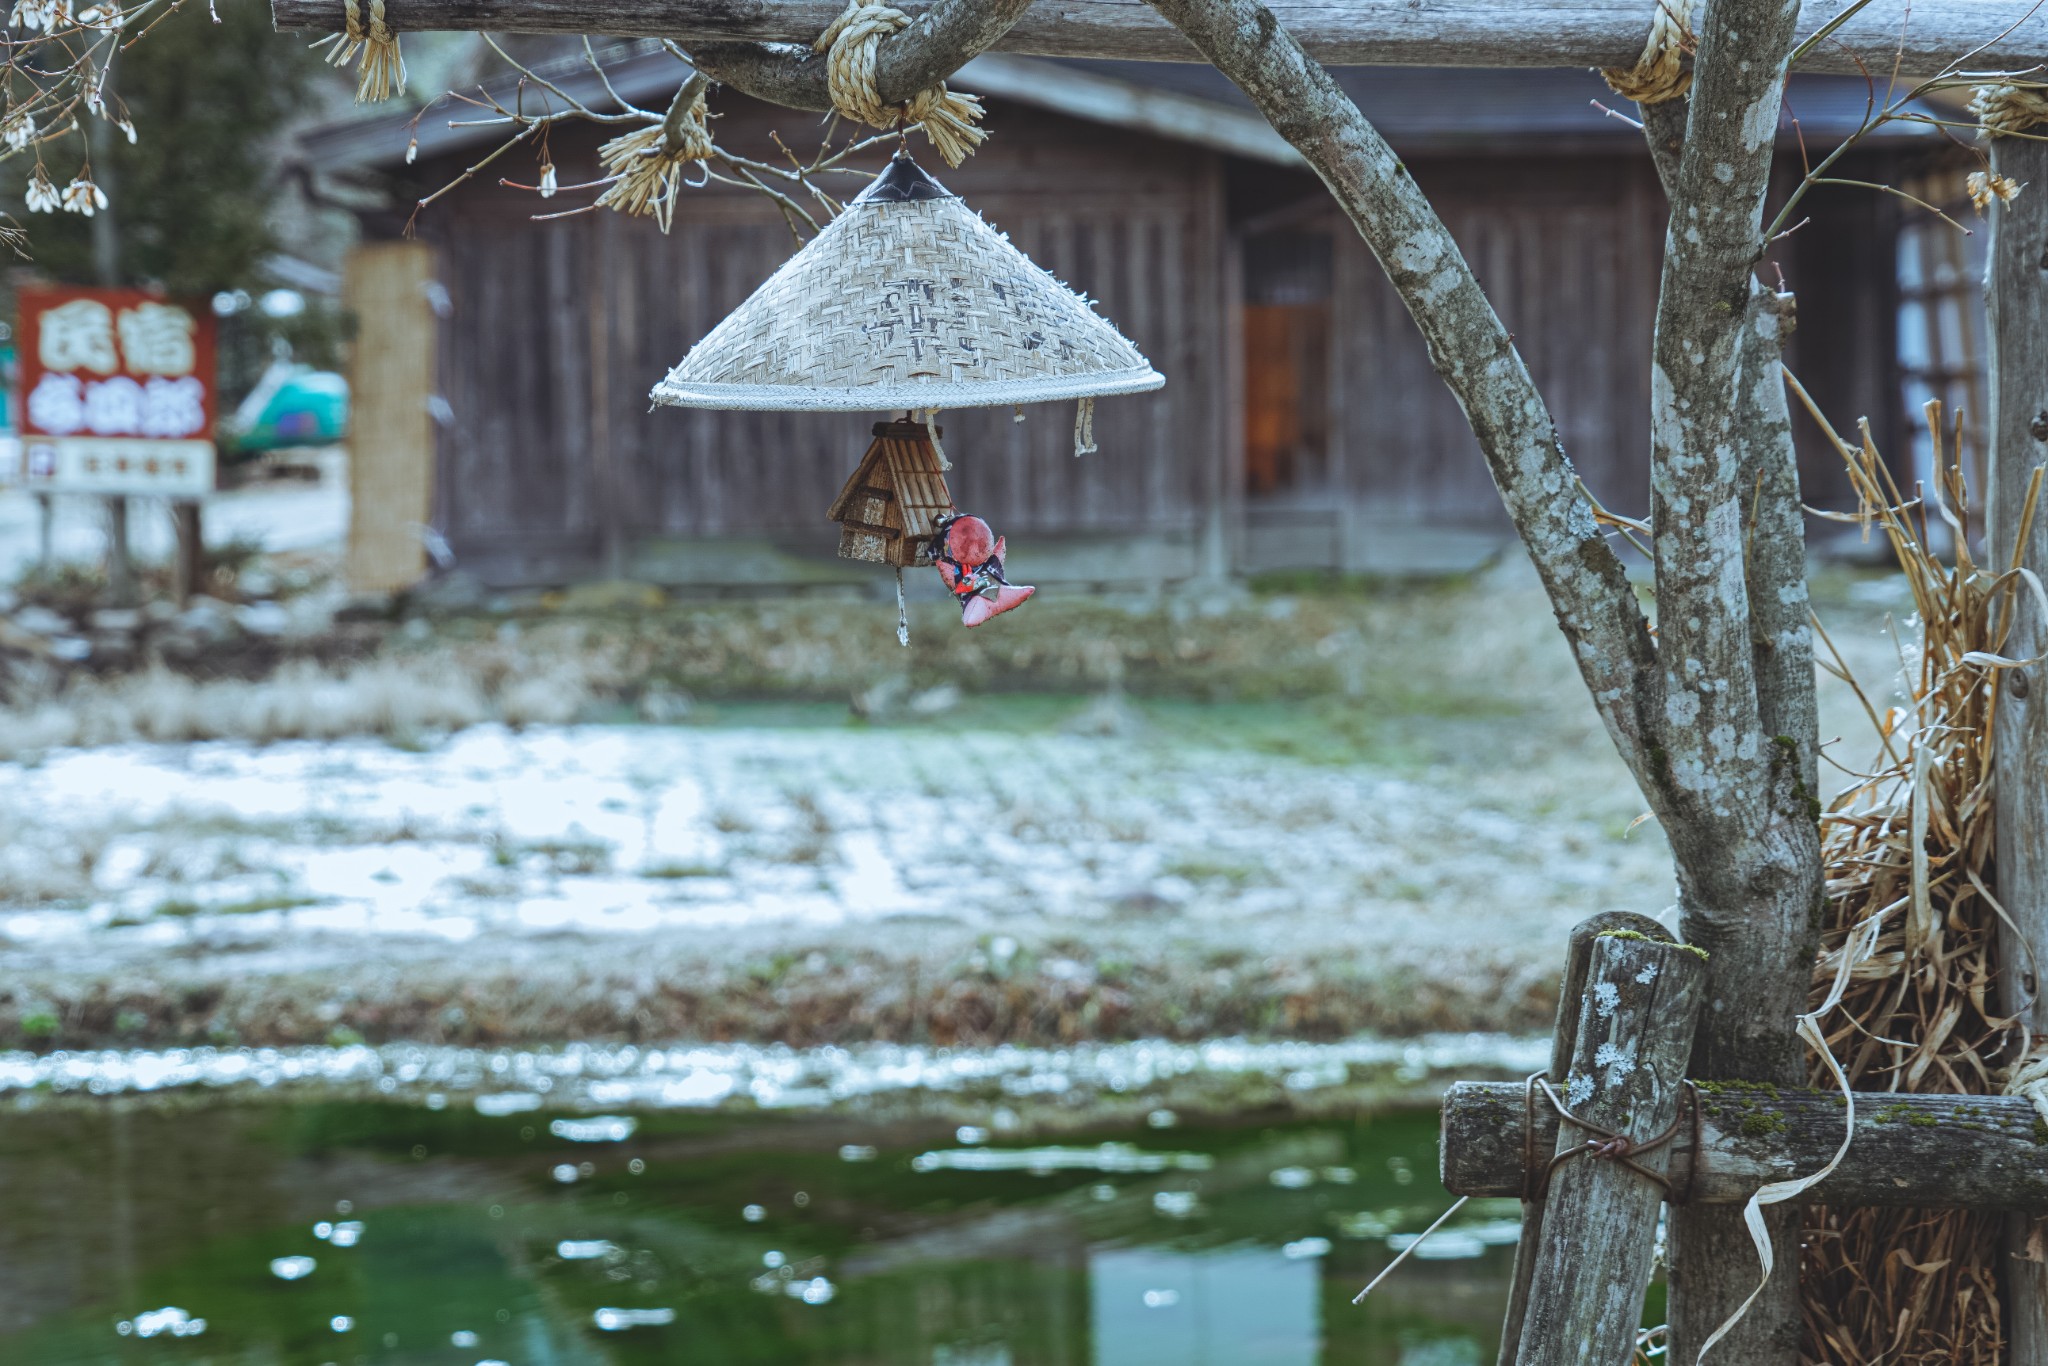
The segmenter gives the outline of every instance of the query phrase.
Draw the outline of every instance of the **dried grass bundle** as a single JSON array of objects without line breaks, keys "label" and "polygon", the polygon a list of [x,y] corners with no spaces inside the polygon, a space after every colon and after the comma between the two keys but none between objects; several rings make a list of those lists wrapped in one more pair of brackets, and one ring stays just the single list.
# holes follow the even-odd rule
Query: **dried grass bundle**
[{"label": "dried grass bundle", "polygon": [[[1845,955],[1878,922],[1875,950],[1853,967],[1848,995],[1827,1022],[1829,1047],[1858,1091],[1983,1094],[1997,1092],[2014,1034],[1993,1000],[2000,909],[1994,897],[1993,682],[2023,576],[1978,566],[1969,549],[1967,488],[1937,402],[1926,405],[1936,447],[1937,488],[1909,501],[1900,494],[1862,425],[1860,446],[1842,442],[1794,382],[1794,390],[1844,454],[1862,507],[1849,520],[1880,528],[1889,538],[1917,608],[1921,642],[1900,652],[1910,703],[1881,715],[1844,667],[1830,669],[1855,687],[1882,739],[1878,766],[1835,799],[1821,817],[1827,891],[1812,999],[1823,999]],[[1998,1366],[2004,1351],[1998,1271],[2002,1217],[1977,1211],[1809,1208],[1800,1269],[1808,1362]],[[1952,564],[1930,549],[1945,524]],[[1816,1060],[1814,1085],[1833,1086]],[[2030,520],[2039,486],[2038,474],[2024,513]]]}]

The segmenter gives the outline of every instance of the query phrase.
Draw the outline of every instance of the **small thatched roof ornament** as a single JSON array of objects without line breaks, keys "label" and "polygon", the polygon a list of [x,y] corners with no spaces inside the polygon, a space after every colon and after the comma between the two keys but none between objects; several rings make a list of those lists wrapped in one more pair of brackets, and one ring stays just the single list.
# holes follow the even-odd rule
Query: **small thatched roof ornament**
[{"label": "small thatched roof ornament", "polygon": [[1082,298],[1032,261],[907,157],[899,153],[876,181],[683,358],[650,395],[658,404],[738,410],[915,411],[1089,398],[1154,390],[1165,382],[1140,352]]}]

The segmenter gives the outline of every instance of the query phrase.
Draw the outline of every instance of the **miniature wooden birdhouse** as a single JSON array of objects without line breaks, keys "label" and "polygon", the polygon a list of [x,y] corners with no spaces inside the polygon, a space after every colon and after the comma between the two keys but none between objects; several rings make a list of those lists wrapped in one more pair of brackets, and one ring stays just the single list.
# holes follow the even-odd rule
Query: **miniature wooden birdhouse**
[{"label": "miniature wooden birdhouse", "polygon": [[955,509],[945,481],[941,459],[924,424],[907,420],[877,423],[872,429],[874,440],[830,508],[827,517],[843,526],[838,553],[843,558],[888,564],[904,569],[924,562],[919,555],[934,533],[934,521]]}]

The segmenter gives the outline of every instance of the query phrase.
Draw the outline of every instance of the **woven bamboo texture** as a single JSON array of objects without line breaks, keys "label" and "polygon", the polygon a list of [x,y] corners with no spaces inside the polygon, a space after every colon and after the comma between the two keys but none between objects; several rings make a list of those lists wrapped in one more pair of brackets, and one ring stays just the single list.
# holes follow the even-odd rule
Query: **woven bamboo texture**
[{"label": "woven bamboo texture", "polygon": [[656,404],[744,410],[876,411],[1001,405],[1144,392],[1165,383],[1142,354],[1087,302],[1029,259],[955,196],[906,202],[857,200],[696,345],[651,393]]}]

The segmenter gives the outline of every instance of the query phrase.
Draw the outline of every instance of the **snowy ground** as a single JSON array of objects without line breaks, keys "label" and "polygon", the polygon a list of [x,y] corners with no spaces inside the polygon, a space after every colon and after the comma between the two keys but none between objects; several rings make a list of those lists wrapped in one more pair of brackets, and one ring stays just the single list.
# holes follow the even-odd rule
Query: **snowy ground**
[{"label": "snowy ground", "polygon": [[[154,1022],[157,1001],[204,982],[244,992],[318,973],[336,1004],[305,1027],[346,1026],[365,977],[472,981],[580,962],[602,976],[682,955],[778,990],[807,974],[837,983],[853,959],[903,961],[1058,995],[1160,974],[1205,968],[1216,1005],[1246,991],[1263,1003],[1358,989],[1345,1008],[1443,1026],[1523,1024],[1567,926],[1601,908],[1658,911],[1670,901],[1668,871],[1655,833],[1624,837],[1630,808],[1607,797],[1516,815],[1472,792],[1358,765],[1325,764],[1232,750],[1182,726],[1121,737],[903,729],[589,726],[526,730],[472,728],[420,752],[373,742],[127,746],[56,752],[38,766],[0,765],[0,808],[16,836],[0,853],[0,949],[18,985],[48,978],[53,999],[74,994],[83,968]],[[629,1018],[674,986],[657,972],[614,1010]]]},{"label": "snowy ground", "polygon": [[945,921],[984,931],[1057,920],[1085,925],[1131,911],[1249,927],[1274,940],[1415,916],[1453,945],[1472,936],[1458,908],[1491,902],[1487,932],[1501,938],[1555,930],[1559,917],[1615,903],[1653,909],[1663,891],[1660,848],[1581,819],[1524,820],[1375,772],[1161,743],[1054,735],[938,735],[913,732],[570,727],[516,734],[481,726],[422,753],[371,743],[133,747],[64,752],[36,768],[0,770],[20,839],[0,859],[15,904],[57,896],[62,908],[13,911],[0,928],[17,945],[107,934],[168,947],[199,938],[266,942],[315,934],[471,941],[484,934],[632,934],[784,924],[820,928],[872,921]]}]

